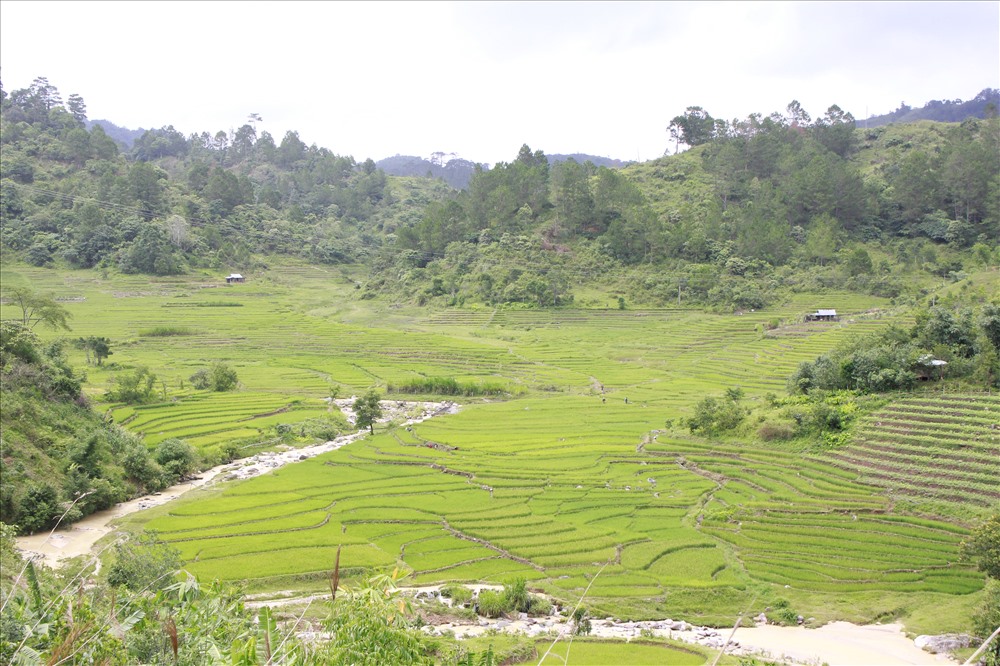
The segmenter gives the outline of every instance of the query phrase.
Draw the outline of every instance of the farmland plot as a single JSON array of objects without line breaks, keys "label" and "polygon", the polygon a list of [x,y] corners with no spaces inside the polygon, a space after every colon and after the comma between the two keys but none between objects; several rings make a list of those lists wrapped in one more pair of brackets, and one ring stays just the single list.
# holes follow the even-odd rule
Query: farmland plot
[{"label": "farmland plot", "polygon": [[[189,278],[140,285],[135,278],[91,281],[39,269],[24,269],[22,277],[86,300],[67,303],[81,334],[100,332],[118,342],[112,368],[92,368],[88,390],[94,397],[121,368],[148,364],[166,383],[166,399],[157,405],[115,408],[114,416],[153,443],[172,436],[205,447],[323,414],[331,385],[343,396],[426,377],[498,382],[519,390],[517,399],[472,399],[457,413],[377,435],[253,480],[227,484],[163,507],[139,519],[181,549],[189,570],[201,576],[248,581],[254,589],[324,586],[338,549],[347,575],[398,564],[411,571],[415,583],[504,582],[516,575],[566,601],[576,601],[590,585],[587,604],[597,612],[637,618],[669,615],[704,623],[728,623],[755,598],[791,597],[801,613],[832,618],[839,600],[850,598],[864,618],[936,604],[942,597],[973,600],[982,578],[956,556],[969,520],[996,504],[988,480],[1000,474],[989,423],[996,418],[996,399],[959,404],[939,396],[905,399],[864,425],[857,443],[838,452],[799,453],[691,438],[674,424],[701,398],[738,386],[750,397],[783,392],[785,379],[796,367],[851,335],[898,321],[880,299],[825,293],[821,304],[843,313],[841,322],[802,324],[801,313],[817,308],[817,298],[801,295],[766,311],[721,316],[683,308],[636,310],[455,310],[427,312],[350,301],[351,289],[330,274],[278,266],[240,288],[213,288]],[[236,367],[242,387],[234,394],[210,395],[180,386],[189,374],[217,359]],[[145,336],[140,332],[180,322],[189,332],[182,336]],[[913,481],[913,471],[937,464],[934,484]],[[922,513],[920,501],[951,508]]]}]

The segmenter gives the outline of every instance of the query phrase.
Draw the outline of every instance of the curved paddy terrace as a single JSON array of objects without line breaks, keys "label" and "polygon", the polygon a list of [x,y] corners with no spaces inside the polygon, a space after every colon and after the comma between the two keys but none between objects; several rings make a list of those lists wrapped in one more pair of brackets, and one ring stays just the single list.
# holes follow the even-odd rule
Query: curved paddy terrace
[{"label": "curved paddy terrace", "polygon": [[[798,295],[767,311],[720,315],[685,308],[520,310],[464,309],[430,312],[347,301],[348,287],[330,275],[279,267],[245,289],[195,289],[189,281],[166,282],[149,295],[115,297],[102,283],[62,286],[89,299],[66,304],[83,322],[88,305],[108,305],[101,333],[133,342],[114,349],[118,363],[147,364],[166,379],[175,399],[139,409],[114,407],[114,417],[149,438],[180,436],[207,450],[219,443],[322,414],[331,383],[349,394],[423,378],[448,377],[465,383],[498,382],[508,387],[514,398],[456,397],[462,411],[405,427],[376,429],[375,435],[258,477],[218,485],[136,515],[131,526],[153,528],[181,551],[187,569],[201,577],[245,581],[250,592],[323,590],[339,547],[346,577],[397,564],[410,571],[412,584],[499,583],[524,576],[531,587],[573,604],[584,594],[594,616],[638,620],[672,617],[703,625],[729,626],[743,610],[780,603],[818,625],[833,620],[864,622],[898,618],[918,632],[936,621],[941,632],[960,628],[959,620],[977,601],[983,577],[957,555],[971,521],[997,504],[988,478],[1000,476],[995,435],[997,399],[918,395],[897,400],[864,421],[853,444],[834,451],[691,438],[679,424],[699,399],[739,386],[749,399],[782,391],[791,371],[855,333],[905,321],[878,298],[825,293],[821,304],[844,314],[839,322],[801,323],[801,314],[817,308],[817,296]],[[179,389],[179,382],[212,358],[237,367],[242,389],[218,398]],[[146,338],[136,332],[171,321],[183,309],[191,336]],[[97,370],[89,378],[92,395],[108,380],[110,370]],[[199,307],[215,301],[240,306]]]}]

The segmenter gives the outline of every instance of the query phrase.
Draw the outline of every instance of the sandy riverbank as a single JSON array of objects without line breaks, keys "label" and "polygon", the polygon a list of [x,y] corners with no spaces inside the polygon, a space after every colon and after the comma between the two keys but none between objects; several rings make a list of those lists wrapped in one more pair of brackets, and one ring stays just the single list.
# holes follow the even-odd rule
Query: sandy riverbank
[{"label": "sandy riverbank", "polygon": [[[902,624],[860,626],[844,622],[835,622],[816,629],[767,625],[738,629],[726,651],[729,655],[767,659],[797,666],[852,666],[953,665],[959,663],[944,655],[935,655],[919,648],[904,634]],[[682,630],[650,629],[642,626],[654,623],[612,623],[598,620],[593,622],[592,637],[631,640],[640,638],[643,629],[653,635],[718,649],[724,644],[733,630],[686,626]],[[542,637],[553,631],[567,639],[572,625],[561,619],[548,618],[539,620],[515,620],[507,622],[453,623],[435,628],[452,632],[459,637],[472,637],[494,630],[510,633],[520,633]]]},{"label": "sandy riverbank", "polygon": [[831,666],[877,666],[953,664],[958,663],[944,655],[936,655],[920,649],[905,635],[901,624],[872,625],[859,626],[845,622],[834,622],[815,629],[766,625],[737,629],[734,639],[745,648],[752,648],[761,653],[768,653],[774,658],[805,665],[824,664]]},{"label": "sandy riverbank", "polygon": [[[790,627],[764,624],[738,629],[734,635],[732,629],[714,629],[671,620],[629,622],[594,618],[590,636],[618,640],[640,640],[644,633],[719,650],[732,638],[725,652],[730,655],[776,661],[797,666],[895,666],[944,666],[958,663],[944,655],[936,655],[918,648],[904,632],[902,624],[857,625],[846,622],[833,622],[818,628]],[[561,640],[569,640],[572,624],[563,615],[490,619],[480,617],[473,621],[461,620],[425,625],[424,632],[432,634],[450,633],[459,638],[469,638],[497,631],[502,633],[521,634],[539,639],[559,635]],[[329,593],[297,597],[293,592],[260,594],[247,600],[247,606],[253,608],[268,606],[276,608],[304,605],[327,599]],[[451,601],[438,596],[441,585],[399,587],[400,594],[437,601],[448,605]],[[496,585],[467,585],[475,594],[481,589],[503,589]]]}]

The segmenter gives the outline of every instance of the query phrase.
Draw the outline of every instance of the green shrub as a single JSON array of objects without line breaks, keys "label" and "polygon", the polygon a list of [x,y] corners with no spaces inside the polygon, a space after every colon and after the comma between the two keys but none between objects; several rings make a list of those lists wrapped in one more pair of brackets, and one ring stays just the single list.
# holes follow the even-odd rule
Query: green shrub
[{"label": "green shrub", "polygon": [[45,482],[31,483],[21,499],[20,506],[17,517],[18,524],[23,532],[29,534],[53,527],[62,512],[59,502],[59,495],[57,489]]},{"label": "green shrub", "polygon": [[235,389],[238,384],[238,377],[236,371],[230,366],[223,362],[216,362],[208,369],[203,368],[194,373],[189,379],[195,388],[201,390],[206,390],[210,389],[214,391],[221,392],[229,391]]},{"label": "green shrub", "polygon": [[469,603],[472,599],[473,594],[472,590],[462,585],[452,584],[443,587],[441,590],[441,596],[452,600],[453,606],[463,606]]},{"label": "green shrub", "polygon": [[153,393],[153,388],[157,378],[146,366],[139,366],[131,372],[117,375],[113,380],[113,388],[108,392],[107,396],[110,401],[131,404],[139,404],[149,401]]},{"label": "green shrub", "polygon": [[163,441],[157,446],[154,457],[156,461],[164,471],[175,479],[182,479],[196,469],[198,458],[194,448],[179,439],[172,438]]},{"label": "green shrub", "polygon": [[585,607],[581,606],[574,610],[572,617],[574,624],[573,633],[577,635],[587,635],[591,633],[592,629],[592,624]]},{"label": "green shrub", "polygon": [[183,336],[194,335],[198,332],[188,327],[176,326],[157,326],[151,329],[145,329],[138,332],[141,337],[162,337]]},{"label": "green shrub", "polygon": [[[385,664],[429,664],[436,663],[432,656],[437,643],[410,627],[410,623],[395,587],[395,577],[383,576],[374,578],[354,594],[338,599],[324,625],[331,636],[330,640],[317,645],[310,663],[335,664],[355,664],[359,666],[381,666]],[[248,663],[259,663],[252,655]]]},{"label": "green shrub", "polygon": [[522,577],[514,580],[504,586],[503,594],[504,606],[506,611],[527,612],[530,606],[530,599],[526,587],[526,580]]},{"label": "green shrub", "polygon": [[428,377],[424,378],[413,379],[403,383],[389,385],[388,390],[392,393],[415,394],[428,394],[471,397],[476,396],[500,396],[512,393],[510,386],[496,382],[460,382],[453,378],[447,377]]},{"label": "green shrub", "polygon": [[529,615],[544,616],[550,615],[552,612],[552,606],[551,602],[544,598],[536,595],[530,595],[529,600],[528,607],[526,611]]},{"label": "green shrub", "polygon": [[762,424],[758,429],[757,433],[760,438],[765,441],[782,440],[791,439],[795,434],[795,427],[789,423],[781,423],[768,421]]},{"label": "green shrub", "polygon": [[344,432],[347,427],[345,422],[340,418],[335,415],[331,415],[307,420],[299,424],[299,431],[301,436],[310,439],[322,441],[329,441],[334,439]]},{"label": "green shrub", "polygon": [[208,390],[211,386],[211,376],[208,369],[202,368],[189,377],[189,380],[194,388],[200,390]]},{"label": "green shrub", "polygon": [[163,589],[172,582],[172,574],[180,569],[179,550],[160,540],[154,532],[145,532],[140,535],[134,536],[114,546],[114,560],[108,569],[108,582],[114,586],[121,586],[133,591]]},{"label": "green shrub", "polygon": [[730,394],[724,399],[719,399],[712,397],[707,397],[703,399],[696,405],[694,415],[688,419],[688,425],[691,432],[695,433],[699,432],[706,435],[718,434],[733,429],[741,423],[747,413],[732,396],[736,394]]},{"label": "green shrub", "polygon": [[476,605],[476,609],[479,615],[490,618],[499,618],[506,612],[507,608],[504,596],[501,592],[483,589],[479,593]]},{"label": "green shrub", "polygon": [[236,371],[228,365],[222,362],[216,362],[211,368],[211,382],[213,390],[220,392],[229,391],[235,389],[238,383],[238,377]]},{"label": "green shrub", "polygon": [[168,476],[163,469],[151,456],[148,450],[141,442],[136,440],[125,445],[120,453],[116,453],[121,461],[122,466],[129,480],[148,491],[157,491],[167,486],[169,482]]}]

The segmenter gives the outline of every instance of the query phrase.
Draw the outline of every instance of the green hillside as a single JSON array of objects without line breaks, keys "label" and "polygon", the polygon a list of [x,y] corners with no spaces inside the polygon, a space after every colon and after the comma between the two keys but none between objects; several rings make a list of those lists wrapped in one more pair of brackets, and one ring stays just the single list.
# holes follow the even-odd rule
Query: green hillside
[{"label": "green hillside", "polygon": [[[765,613],[781,624],[899,620],[913,633],[970,632],[994,593],[966,544],[999,509],[1000,413],[1000,119],[896,124],[863,130],[835,106],[815,121],[794,101],[784,112],[726,123],[693,106],[668,126],[685,151],[617,169],[550,159],[524,145],[511,162],[476,170],[462,192],[429,177],[396,177],[288,134],[279,142],[248,124],[233,132],[183,136],[170,127],[148,131],[125,153],[96,126],[88,131],[82,98],[62,104],[56,89],[40,78],[31,88],[3,94],[1,199],[3,557],[15,562],[9,525],[23,533],[44,530],[236,458],[323,442],[353,430],[330,400],[376,392],[389,401],[455,399],[461,409],[411,426],[381,424],[365,439],[252,479],[222,482],[124,520],[123,533],[157,532],[164,588],[133,586],[144,566],[126,567],[131,551],[104,541],[102,574],[76,563],[93,588],[92,608],[115,619],[95,646],[170,661],[164,608],[181,634],[222,623],[212,638],[183,645],[257,663],[256,636],[238,598],[211,582],[239,585],[265,601],[330,592],[334,568],[347,587],[363,588],[378,619],[412,617],[389,603],[393,569],[411,584],[525,584],[567,609],[581,602],[593,618],[663,619],[729,627],[741,613]],[[75,636],[42,606],[42,593],[68,604],[51,579],[5,573],[0,655],[29,644],[55,654],[60,645],[25,626]],[[418,645],[444,663],[467,663],[447,640],[428,648],[423,635],[393,633],[396,646]],[[168,587],[176,562],[201,582]]]}]

